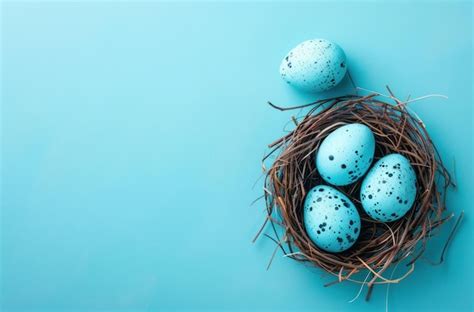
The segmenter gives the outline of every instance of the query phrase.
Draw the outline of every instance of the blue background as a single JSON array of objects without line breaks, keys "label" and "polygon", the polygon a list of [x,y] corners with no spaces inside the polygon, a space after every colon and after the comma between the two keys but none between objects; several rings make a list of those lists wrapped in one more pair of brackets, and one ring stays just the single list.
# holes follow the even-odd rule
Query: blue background
[{"label": "blue background", "polygon": [[[262,202],[250,207],[250,202],[261,194],[261,183],[251,189],[261,172],[260,161],[267,144],[283,134],[283,127],[294,112],[279,113],[266,105],[267,99],[283,105],[301,104],[321,97],[353,91],[347,79],[335,90],[321,95],[299,94],[284,83],[277,74],[280,61],[288,50],[303,40],[322,37],[335,41],[345,49],[352,75],[358,86],[383,91],[386,83],[401,97],[440,93],[449,96],[449,100],[435,98],[410,104],[426,124],[445,161],[455,175],[459,187],[449,193],[448,206],[456,214],[465,209],[466,217],[443,265],[435,268],[420,260],[412,276],[390,288],[389,311],[467,311],[472,309],[472,204],[473,184],[472,4],[468,2],[379,3],[368,2],[276,3],[180,3],[2,2],[2,94],[1,301],[3,311],[24,310],[241,310],[382,311],[385,307],[385,286],[375,288],[371,302],[347,303],[358,292],[358,286],[350,284],[322,287],[333,278],[278,255],[269,271],[264,270],[275,245],[265,238],[250,244],[264,217]],[[436,260],[451,224],[432,242],[426,256]]]}]

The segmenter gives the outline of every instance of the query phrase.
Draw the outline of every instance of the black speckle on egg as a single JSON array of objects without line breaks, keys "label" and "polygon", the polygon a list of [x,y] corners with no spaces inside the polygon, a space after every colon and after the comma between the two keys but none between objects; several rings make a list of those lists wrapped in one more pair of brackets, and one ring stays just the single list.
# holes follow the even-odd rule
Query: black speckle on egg
[{"label": "black speckle on egg", "polygon": [[322,198],[320,197],[318,197],[316,201],[319,202],[321,202]]},{"label": "black speckle on egg", "polygon": [[350,234],[346,234],[346,239],[351,243],[355,242],[354,241],[354,240]]},{"label": "black speckle on egg", "polygon": [[354,228],[354,233],[357,234],[358,232],[358,228],[356,228],[358,227]]},{"label": "black speckle on egg", "polygon": [[341,244],[343,241],[343,239],[341,237],[337,237],[337,241]]},{"label": "black speckle on egg", "polygon": [[345,163],[344,165],[343,163],[341,166],[342,169],[345,169],[346,167]]},{"label": "black speckle on egg", "polygon": [[372,194],[369,194],[368,197],[370,199],[374,198],[373,197]]},{"label": "black speckle on egg", "polygon": [[323,188],[319,188],[319,192],[323,192],[325,190]]},{"label": "black speckle on egg", "polygon": [[347,208],[351,207],[350,206],[349,203],[345,202],[344,203],[343,205]]},{"label": "black speckle on egg", "polygon": [[334,160],[334,156],[333,155],[329,155],[329,157],[328,157],[330,161]]}]

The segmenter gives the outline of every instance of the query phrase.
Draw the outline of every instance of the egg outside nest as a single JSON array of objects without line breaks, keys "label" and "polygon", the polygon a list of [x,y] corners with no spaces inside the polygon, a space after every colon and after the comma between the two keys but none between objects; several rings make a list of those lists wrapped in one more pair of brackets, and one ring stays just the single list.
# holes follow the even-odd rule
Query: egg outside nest
[{"label": "egg outside nest", "polygon": [[[260,236],[268,223],[273,235],[263,234],[273,240],[286,256],[298,261],[311,263],[336,277],[335,281],[325,285],[330,285],[345,281],[363,284],[367,282],[368,290],[366,299],[368,300],[375,284],[397,283],[413,272],[415,263],[425,251],[426,244],[437,228],[453,215],[447,215],[445,201],[447,188],[454,185],[422,121],[408,109],[407,105],[391,94],[392,103],[382,100],[379,94],[370,94],[365,96],[355,95],[347,95],[318,101],[306,105],[284,108],[268,103],[273,107],[282,111],[294,109],[309,108],[308,112],[299,122],[292,118],[296,125],[295,129],[269,145],[270,151],[262,160],[265,176],[263,197],[266,204],[266,218],[254,241]],[[305,230],[304,214],[306,194],[315,186],[326,183],[317,170],[314,157],[324,139],[337,128],[351,123],[360,123],[370,128],[375,135],[375,151],[374,162],[387,155],[395,153],[403,155],[409,160],[416,176],[416,197],[411,208],[403,217],[391,222],[383,222],[370,218],[361,206],[360,194],[362,179],[345,186],[334,186],[337,190],[348,196],[356,206],[361,218],[361,226],[358,239],[351,248],[341,252],[333,253],[316,246]],[[408,264],[406,271],[395,278],[384,276],[389,266],[403,261]],[[366,282],[356,273],[371,274]],[[271,158],[275,158],[269,169],[264,165]],[[273,252],[269,267],[275,255]]]}]

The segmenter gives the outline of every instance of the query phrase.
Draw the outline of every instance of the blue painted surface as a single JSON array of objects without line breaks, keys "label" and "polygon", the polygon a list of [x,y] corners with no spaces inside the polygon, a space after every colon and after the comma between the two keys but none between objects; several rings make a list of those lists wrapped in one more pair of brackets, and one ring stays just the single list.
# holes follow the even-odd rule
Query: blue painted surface
[{"label": "blue painted surface", "polygon": [[[386,83],[401,97],[439,93],[448,95],[450,100],[434,99],[413,103],[412,108],[421,116],[450,169],[455,159],[458,189],[449,193],[448,206],[455,212],[466,211],[465,220],[449,251],[447,261],[437,268],[420,261],[411,277],[390,289],[389,311],[472,311],[472,203],[473,185],[472,6],[471,2],[439,3],[238,3],[114,3],[2,2],[2,160],[1,237],[2,246],[1,307],[3,311],[28,310],[240,310],[382,311],[385,307],[385,286],[375,288],[372,301],[347,303],[359,291],[356,285],[347,284],[324,288],[323,284],[333,279],[279,255],[268,273],[265,268],[274,246],[268,239],[250,243],[264,216],[262,204],[249,207],[249,203],[261,193],[259,186],[252,188],[260,173],[260,159],[267,143],[280,136],[292,113],[278,113],[265,104],[267,100],[286,105],[305,103],[317,97],[296,92],[282,81],[277,71],[282,57],[294,46],[305,39],[325,37],[344,47],[352,75],[359,86],[382,91]],[[426,256],[436,258],[451,224],[432,244]],[[346,93],[352,89],[347,78],[338,89],[320,96]]]}]

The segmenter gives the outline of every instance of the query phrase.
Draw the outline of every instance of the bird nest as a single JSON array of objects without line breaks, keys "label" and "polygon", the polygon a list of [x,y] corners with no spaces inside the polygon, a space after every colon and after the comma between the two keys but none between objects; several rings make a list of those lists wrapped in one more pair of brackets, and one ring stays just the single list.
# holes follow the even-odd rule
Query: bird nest
[{"label": "bird nest", "polygon": [[[264,195],[267,215],[264,223],[255,239],[262,233],[266,224],[271,223],[272,235],[264,234],[277,244],[273,257],[278,249],[282,250],[286,256],[295,260],[310,263],[337,277],[329,285],[344,281],[367,284],[368,288],[367,299],[369,298],[374,284],[397,283],[413,272],[415,263],[425,251],[427,242],[437,228],[453,215],[446,216],[445,196],[447,188],[453,183],[421,119],[407,107],[408,101],[399,100],[391,93],[387,96],[392,104],[382,101],[379,93],[364,96],[350,95],[322,100],[309,104],[290,108],[284,108],[268,103],[278,110],[310,108],[308,113],[299,121],[293,117],[296,128],[270,145],[270,152],[263,158],[263,164],[271,156],[276,159],[268,170],[264,166],[265,178]],[[303,207],[306,194],[314,186],[325,183],[317,171],[314,156],[324,138],[336,128],[351,123],[360,123],[366,125],[373,131],[376,143],[375,160],[392,153],[398,153],[408,158],[415,171],[417,180],[417,194],[413,206],[402,219],[386,223],[371,219],[362,208],[359,196],[362,179],[347,186],[335,188],[347,195],[354,203],[361,217],[362,226],[358,241],[349,249],[340,253],[331,253],[317,247],[306,233],[303,220]],[[386,276],[389,266],[402,262],[406,263],[405,271],[395,278]],[[358,272],[367,272],[366,279],[362,281]],[[451,234],[442,253],[442,259]]]}]

